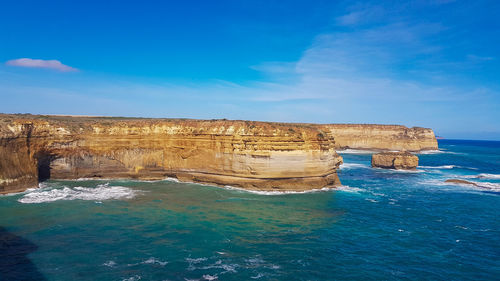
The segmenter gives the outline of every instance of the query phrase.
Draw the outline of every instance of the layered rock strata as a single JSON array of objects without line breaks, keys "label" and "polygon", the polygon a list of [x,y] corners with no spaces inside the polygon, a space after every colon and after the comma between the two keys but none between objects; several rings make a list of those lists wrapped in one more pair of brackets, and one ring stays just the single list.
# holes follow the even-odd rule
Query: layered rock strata
[{"label": "layered rock strata", "polygon": [[386,152],[382,153],[374,154],[372,156],[371,163],[372,167],[391,169],[405,169],[407,170],[416,169],[418,165],[418,157],[408,152]]},{"label": "layered rock strata", "polygon": [[417,127],[409,128],[399,125],[383,125],[361,124],[329,124],[325,125],[318,125],[319,129],[326,132],[330,136],[335,137],[335,145],[337,149],[351,149],[393,151],[408,151],[415,152],[425,150],[438,150],[438,144],[432,129]]},{"label": "layered rock strata", "polygon": [[255,190],[307,190],[339,185],[337,170],[343,159],[335,152],[335,139],[313,125],[218,120],[146,119],[21,115],[0,115],[0,193],[18,192],[36,186],[38,182],[47,179],[108,178],[163,179],[167,177],[174,177],[182,181],[210,183],[217,185],[230,185]]}]

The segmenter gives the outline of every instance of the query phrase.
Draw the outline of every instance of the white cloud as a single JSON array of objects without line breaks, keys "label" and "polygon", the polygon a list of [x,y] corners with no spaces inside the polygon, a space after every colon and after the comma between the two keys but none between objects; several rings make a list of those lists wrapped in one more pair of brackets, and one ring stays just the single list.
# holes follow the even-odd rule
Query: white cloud
[{"label": "white cloud", "polygon": [[20,59],[15,59],[7,61],[5,65],[12,66],[24,67],[33,68],[41,68],[52,69],[63,72],[74,72],[79,70],[77,69],[61,63],[60,61],[56,60],[44,60],[40,59],[22,58],[18,58]]}]

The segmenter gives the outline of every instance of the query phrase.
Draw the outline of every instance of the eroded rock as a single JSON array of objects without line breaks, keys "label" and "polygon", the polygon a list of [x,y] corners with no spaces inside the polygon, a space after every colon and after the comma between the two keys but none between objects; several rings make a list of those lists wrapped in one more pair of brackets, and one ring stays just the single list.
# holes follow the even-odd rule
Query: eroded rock
[{"label": "eroded rock", "polygon": [[372,167],[384,168],[389,169],[403,169],[407,170],[416,169],[418,165],[418,157],[408,152],[382,152],[384,153],[373,154],[371,162]]}]

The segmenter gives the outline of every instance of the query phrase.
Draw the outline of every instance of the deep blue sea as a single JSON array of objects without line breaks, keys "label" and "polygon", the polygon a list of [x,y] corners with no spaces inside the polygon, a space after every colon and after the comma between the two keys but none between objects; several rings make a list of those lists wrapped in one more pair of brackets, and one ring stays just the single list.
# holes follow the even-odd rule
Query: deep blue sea
[{"label": "deep blue sea", "polygon": [[[350,150],[344,151],[340,177],[344,186],[337,189],[299,194],[257,194],[239,190],[178,182],[170,180],[152,182],[116,180],[46,181],[38,189],[12,195],[0,196],[0,280],[500,280],[500,142],[439,140],[440,150],[420,154],[420,167],[413,172],[370,168],[370,153]],[[481,187],[443,183],[447,179],[462,179],[480,183]]]}]

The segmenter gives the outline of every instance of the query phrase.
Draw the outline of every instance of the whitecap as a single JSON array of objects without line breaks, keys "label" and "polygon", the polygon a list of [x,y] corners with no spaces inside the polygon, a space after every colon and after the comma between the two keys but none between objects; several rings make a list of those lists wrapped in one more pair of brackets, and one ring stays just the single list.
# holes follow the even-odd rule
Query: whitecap
[{"label": "whitecap", "polygon": [[203,257],[199,258],[185,258],[186,261],[190,263],[199,263],[207,260],[207,258],[206,257]]},{"label": "whitecap", "polygon": [[236,268],[240,266],[237,264],[224,264],[221,259],[212,264],[207,266],[201,267],[198,268],[203,270],[210,269],[223,269],[224,271],[219,274],[232,273],[237,273]]},{"label": "whitecap", "polygon": [[206,274],[202,276],[204,277],[203,278],[206,280],[210,280],[209,281],[213,280],[217,280],[218,278],[218,276],[217,275],[213,275]]},{"label": "whitecap", "polygon": [[258,257],[252,257],[254,258],[245,259],[246,262],[250,264],[260,264],[265,262],[262,258]]},{"label": "whitecap", "polygon": [[189,264],[187,270],[193,271],[194,270],[198,268],[195,265],[205,261],[208,259],[204,257],[201,258],[185,258],[185,259],[188,263]]},{"label": "whitecap", "polygon": [[98,185],[94,188],[82,187],[68,187],[49,189],[33,190],[30,192],[25,194],[22,198],[18,199],[18,202],[23,203],[39,203],[52,202],[62,200],[85,200],[98,201],[111,200],[130,199],[135,197],[140,191],[135,190],[127,187],[119,186],[111,186],[107,183]]},{"label": "whitecap", "polygon": [[138,275],[136,275],[128,278],[124,278],[123,281],[137,281],[141,279],[142,279],[142,277]]},{"label": "whitecap", "polygon": [[150,257],[150,258],[140,263],[143,264],[157,264],[163,266],[165,266],[168,262],[166,261],[162,261],[154,257]]},{"label": "whitecap", "polygon": [[108,261],[102,264],[104,265],[102,266],[113,267],[117,265],[115,261],[109,260],[111,261]]},{"label": "whitecap", "polygon": [[255,276],[251,276],[250,278],[254,279],[258,279],[265,276],[261,273],[259,273]]},{"label": "whitecap", "polygon": [[278,265],[271,264],[269,267],[271,269],[276,270],[282,268]]}]

